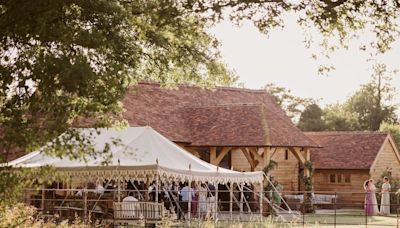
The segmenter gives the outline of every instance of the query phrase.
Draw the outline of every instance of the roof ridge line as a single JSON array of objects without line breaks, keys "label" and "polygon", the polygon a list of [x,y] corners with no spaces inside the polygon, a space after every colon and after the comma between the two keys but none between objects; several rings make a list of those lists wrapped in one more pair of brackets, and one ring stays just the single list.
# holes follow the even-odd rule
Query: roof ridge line
[{"label": "roof ridge line", "polygon": [[379,131],[305,131],[302,133],[309,134],[339,134],[347,135],[354,134],[380,134],[385,135],[390,133]]},{"label": "roof ridge line", "polygon": [[[211,87],[211,89],[229,90],[236,91],[243,91],[257,93],[265,93],[270,95],[271,94],[267,91],[263,89],[255,89],[245,88],[226,86],[220,86],[216,85],[216,86]],[[203,87],[196,85],[187,84],[183,83],[177,83],[176,86],[181,87],[189,87],[201,89],[205,89]],[[158,82],[144,81],[142,82],[138,82],[137,85],[162,85]]]}]

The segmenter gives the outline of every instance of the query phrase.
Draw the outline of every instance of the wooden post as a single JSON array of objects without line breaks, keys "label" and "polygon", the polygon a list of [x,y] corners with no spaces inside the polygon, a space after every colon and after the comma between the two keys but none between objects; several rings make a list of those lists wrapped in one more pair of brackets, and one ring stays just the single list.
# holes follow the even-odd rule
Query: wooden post
[{"label": "wooden post", "polygon": [[211,147],[210,150],[210,162],[211,164],[215,164],[216,159],[217,155],[217,152],[216,147]]},{"label": "wooden post", "polygon": [[[305,151],[306,155],[305,157],[307,158],[305,158],[307,163],[308,162],[310,161],[310,150],[308,147]],[[306,177],[310,177],[311,175],[311,170],[309,168],[305,167],[304,166],[305,172]]]},{"label": "wooden post", "polygon": [[270,148],[266,147],[264,149],[263,160],[264,158],[264,166],[265,168],[268,164],[269,166],[269,164],[271,160],[271,152]]}]

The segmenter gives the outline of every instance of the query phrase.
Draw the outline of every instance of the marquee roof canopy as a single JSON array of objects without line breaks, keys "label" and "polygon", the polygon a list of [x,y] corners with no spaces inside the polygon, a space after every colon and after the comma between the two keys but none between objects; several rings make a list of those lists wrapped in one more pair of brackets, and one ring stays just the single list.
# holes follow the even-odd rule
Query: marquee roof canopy
[{"label": "marquee roof canopy", "polygon": [[215,183],[225,183],[229,182],[240,183],[246,182],[251,183],[261,183],[263,180],[263,172],[239,172],[218,167],[208,163],[196,157],[175,144],[159,133],[150,127],[130,127],[122,130],[108,129],[99,129],[99,134],[93,133],[95,129],[89,128],[85,128],[79,129],[80,133],[89,138],[96,151],[102,151],[105,146],[110,146],[110,151],[112,157],[106,166],[102,165],[103,159],[90,157],[86,157],[86,161],[76,160],[72,160],[68,158],[61,158],[45,154],[42,150],[32,152],[7,164],[14,167],[26,167],[31,168],[49,165],[68,173],[72,176],[77,175],[83,175],[91,177],[95,175],[99,178],[107,178],[118,177],[124,179],[138,179],[155,178],[157,175],[161,180],[182,181],[207,181]]}]

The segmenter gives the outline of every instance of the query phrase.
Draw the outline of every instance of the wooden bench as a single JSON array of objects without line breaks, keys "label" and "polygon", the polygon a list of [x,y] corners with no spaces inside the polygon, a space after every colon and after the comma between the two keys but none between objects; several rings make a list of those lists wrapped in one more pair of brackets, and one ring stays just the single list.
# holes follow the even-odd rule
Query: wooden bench
[{"label": "wooden bench", "polygon": [[160,220],[163,213],[164,206],[163,203],[147,202],[114,202],[113,207],[114,215],[114,219],[121,220],[137,220],[141,219],[150,220]]}]

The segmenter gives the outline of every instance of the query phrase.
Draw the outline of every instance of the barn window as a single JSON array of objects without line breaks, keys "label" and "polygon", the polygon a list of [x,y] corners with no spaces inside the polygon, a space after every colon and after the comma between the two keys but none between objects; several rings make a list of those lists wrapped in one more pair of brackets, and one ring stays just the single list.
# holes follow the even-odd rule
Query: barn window
[{"label": "barn window", "polygon": [[329,178],[329,182],[331,183],[335,183],[336,175],[334,174],[330,174]]},{"label": "barn window", "polygon": [[337,174],[337,183],[341,183],[342,181],[342,175],[341,174]]},{"label": "barn window", "polygon": [[288,160],[289,159],[289,155],[288,150],[285,150],[285,160]]},{"label": "barn window", "polygon": [[348,174],[343,175],[345,176],[345,183],[350,183],[351,181],[351,176],[352,175]]}]

